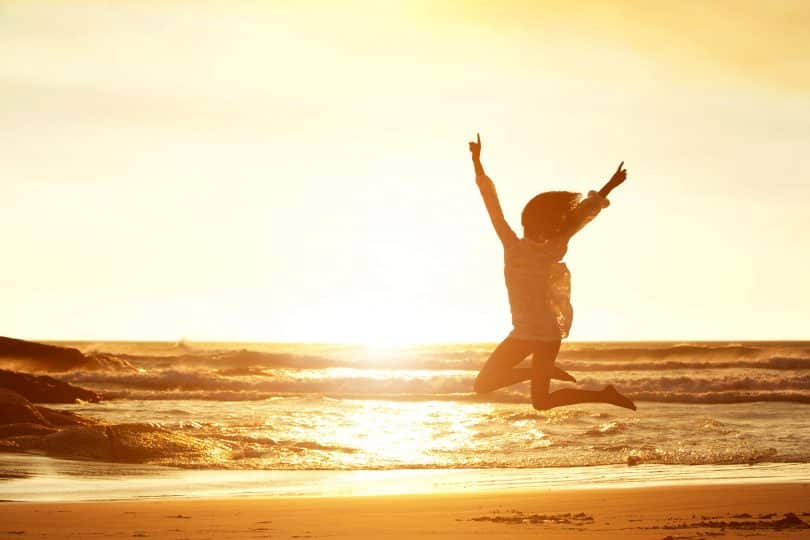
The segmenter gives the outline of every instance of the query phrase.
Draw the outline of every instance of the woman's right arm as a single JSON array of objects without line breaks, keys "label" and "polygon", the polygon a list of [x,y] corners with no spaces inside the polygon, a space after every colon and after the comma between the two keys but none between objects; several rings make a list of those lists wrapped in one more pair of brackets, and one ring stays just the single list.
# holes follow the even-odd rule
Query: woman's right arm
[{"label": "woman's right arm", "polygon": [[471,153],[476,175],[476,181],[490,218],[494,228],[499,238],[504,245],[517,241],[517,237],[506,221],[500,204],[494,184],[490,178],[486,175],[480,160],[481,144],[480,135],[478,134],[476,142],[470,142],[469,146]]}]

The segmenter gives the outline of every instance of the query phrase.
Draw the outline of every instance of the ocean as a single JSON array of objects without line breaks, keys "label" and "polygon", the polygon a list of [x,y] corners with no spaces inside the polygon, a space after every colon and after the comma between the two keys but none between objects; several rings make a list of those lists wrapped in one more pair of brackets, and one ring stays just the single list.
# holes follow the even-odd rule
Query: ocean
[{"label": "ocean", "polygon": [[[463,344],[376,349],[351,346],[302,344],[204,343],[63,342],[95,360],[96,369],[55,374],[60,379],[102,393],[104,401],[55,406],[118,425],[157,426],[198,442],[204,450],[193,455],[169,450],[138,465],[89,463],[21,454],[0,454],[0,499],[33,500],[49,491],[76,496],[78,478],[88,498],[107,492],[97,482],[127,480],[130,495],[137,485],[139,496],[194,494],[195,482],[254,493],[273,485],[280,492],[308,493],[303,486],[320,486],[314,494],[355,485],[358,473],[371,485],[403,485],[403,478],[444,478],[446,485],[493,482],[502,487],[529,482],[581,484],[583,478],[608,482],[699,478],[808,481],[810,469],[810,342],[702,342],[564,343],[557,364],[574,375],[583,388],[598,388],[610,382],[638,404],[635,412],[604,405],[581,405],[538,412],[528,402],[528,383],[486,395],[472,394],[472,382],[494,344]],[[159,485],[152,491],[133,481],[138,478]],[[142,445],[150,445],[148,428],[144,430]],[[318,472],[320,481],[303,481]],[[552,383],[552,390],[570,383]]]}]

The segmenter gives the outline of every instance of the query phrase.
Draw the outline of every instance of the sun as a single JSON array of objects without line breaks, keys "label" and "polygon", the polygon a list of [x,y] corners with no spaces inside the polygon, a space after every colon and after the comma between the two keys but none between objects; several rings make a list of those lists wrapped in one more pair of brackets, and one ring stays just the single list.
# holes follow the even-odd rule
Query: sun
[{"label": "sun", "polygon": [[386,309],[375,302],[366,303],[355,303],[351,309],[346,311],[346,320],[340,322],[333,330],[339,333],[338,340],[354,343],[363,346],[370,351],[379,352],[421,343],[427,339],[423,328],[420,328],[418,310],[409,306],[399,305],[393,308]]}]

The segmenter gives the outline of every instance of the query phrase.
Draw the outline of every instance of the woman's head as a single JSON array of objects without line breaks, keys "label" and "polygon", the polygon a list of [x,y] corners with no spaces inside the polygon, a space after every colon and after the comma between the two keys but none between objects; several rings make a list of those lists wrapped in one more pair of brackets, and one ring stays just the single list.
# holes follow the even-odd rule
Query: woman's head
[{"label": "woman's head", "polygon": [[524,229],[524,237],[537,241],[543,241],[557,236],[565,229],[569,216],[573,210],[581,201],[581,195],[577,193],[564,191],[553,191],[539,194],[529,201],[523,210],[521,219]]}]

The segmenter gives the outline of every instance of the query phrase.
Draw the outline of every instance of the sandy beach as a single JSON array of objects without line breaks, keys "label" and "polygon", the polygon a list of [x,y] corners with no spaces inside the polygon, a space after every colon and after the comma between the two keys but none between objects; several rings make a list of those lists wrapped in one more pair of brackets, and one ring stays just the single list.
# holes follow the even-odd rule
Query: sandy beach
[{"label": "sandy beach", "polygon": [[770,538],[810,538],[810,486],[806,484],[784,484],[695,486],[574,490],[538,490],[526,492],[510,492],[328,498],[251,498],[64,503],[7,503],[0,505],[0,538],[156,538],[179,539],[306,538],[471,538],[633,538],[668,539],[765,537]]}]

